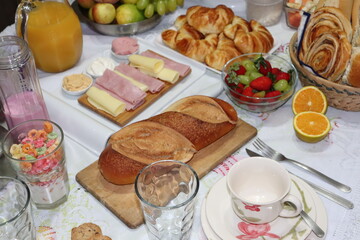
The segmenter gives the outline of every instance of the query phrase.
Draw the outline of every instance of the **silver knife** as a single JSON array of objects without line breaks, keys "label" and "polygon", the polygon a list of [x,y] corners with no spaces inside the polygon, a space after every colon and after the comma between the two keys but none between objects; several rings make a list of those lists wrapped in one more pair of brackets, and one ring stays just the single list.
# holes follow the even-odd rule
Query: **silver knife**
[{"label": "silver knife", "polygon": [[[326,189],[306,180],[303,178],[294,174],[289,171],[292,174],[298,177],[304,181],[313,188],[316,192],[329,199],[348,209],[352,209],[354,208],[354,204],[350,201],[336,194],[331,192]],[[263,157],[262,155],[251,150],[246,148],[246,151],[248,155],[252,157],[254,156],[258,156]]]}]

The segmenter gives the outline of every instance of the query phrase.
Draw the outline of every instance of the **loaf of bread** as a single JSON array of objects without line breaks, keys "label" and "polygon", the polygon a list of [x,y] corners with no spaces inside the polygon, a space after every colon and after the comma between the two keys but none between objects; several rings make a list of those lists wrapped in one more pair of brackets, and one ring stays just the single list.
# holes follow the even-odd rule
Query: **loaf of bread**
[{"label": "loaf of bread", "polygon": [[145,120],[134,123],[127,126],[112,135],[107,146],[100,155],[98,163],[99,170],[104,178],[109,182],[119,185],[134,183],[136,176],[140,170],[150,163],[160,160],[170,159],[185,162],[190,161],[196,152],[216,141],[231,131],[236,125],[238,118],[235,109],[228,103],[222,100],[205,96],[198,95],[185,98],[178,101],[173,104],[162,113]]},{"label": "loaf of bread", "polygon": [[360,47],[353,47],[351,56],[350,61],[343,76],[342,81],[343,84],[350,85],[354,87],[360,88]]}]

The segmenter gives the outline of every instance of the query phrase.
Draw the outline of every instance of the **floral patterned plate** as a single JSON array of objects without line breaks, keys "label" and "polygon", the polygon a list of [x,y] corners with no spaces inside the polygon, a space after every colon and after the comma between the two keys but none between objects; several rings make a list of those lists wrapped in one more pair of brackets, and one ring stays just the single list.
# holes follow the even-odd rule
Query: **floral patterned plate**
[{"label": "floral patterned plate", "polygon": [[[203,229],[208,238],[212,240],[219,240],[224,239],[228,240],[247,239],[292,239],[303,240],[318,239],[314,234],[310,234],[310,229],[300,217],[290,218],[279,218],[268,224],[255,225],[244,222],[234,214],[231,207],[230,198],[226,189],[226,178],[222,178],[219,182],[215,184],[209,192],[207,197],[203,204],[201,218]],[[327,218],[325,209],[321,201],[314,191],[305,183],[301,180],[294,176],[291,176],[292,180],[292,186],[291,193],[302,200],[305,210],[312,218],[318,222],[325,232],[327,228]]]}]

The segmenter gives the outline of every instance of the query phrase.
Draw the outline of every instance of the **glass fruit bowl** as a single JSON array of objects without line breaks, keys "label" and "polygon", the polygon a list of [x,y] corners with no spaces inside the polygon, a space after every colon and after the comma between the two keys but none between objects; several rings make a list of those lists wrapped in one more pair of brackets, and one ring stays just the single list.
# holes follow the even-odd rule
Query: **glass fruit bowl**
[{"label": "glass fruit bowl", "polygon": [[273,111],[285,104],[291,97],[294,94],[296,86],[298,82],[298,73],[292,63],[283,58],[272,54],[260,53],[252,53],[241,55],[232,59],[225,64],[221,73],[221,77],[224,82],[223,86],[226,94],[235,105],[243,109],[253,112],[266,112]]}]

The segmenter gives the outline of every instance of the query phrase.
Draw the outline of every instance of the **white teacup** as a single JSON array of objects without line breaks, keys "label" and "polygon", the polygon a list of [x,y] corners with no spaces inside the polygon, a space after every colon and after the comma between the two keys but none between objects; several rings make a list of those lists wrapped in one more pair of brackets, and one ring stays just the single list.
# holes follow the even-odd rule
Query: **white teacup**
[{"label": "white teacup", "polygon": [[[297,197],[290,194],[291,180],[289,174],[286,169],[277,162],[271,159],[260,157],[251,157],[241,160],[232,166],[227,176],[227,188],[231,198],[233,210],[239,217],[245,221],[256,224],[261,224],[270,222],[274,220],[278,217],[294,217],[299,215],[303,207],[301,202]],[[285,204],[286,202],[290,202],[297,208],[295,209]]]}]

